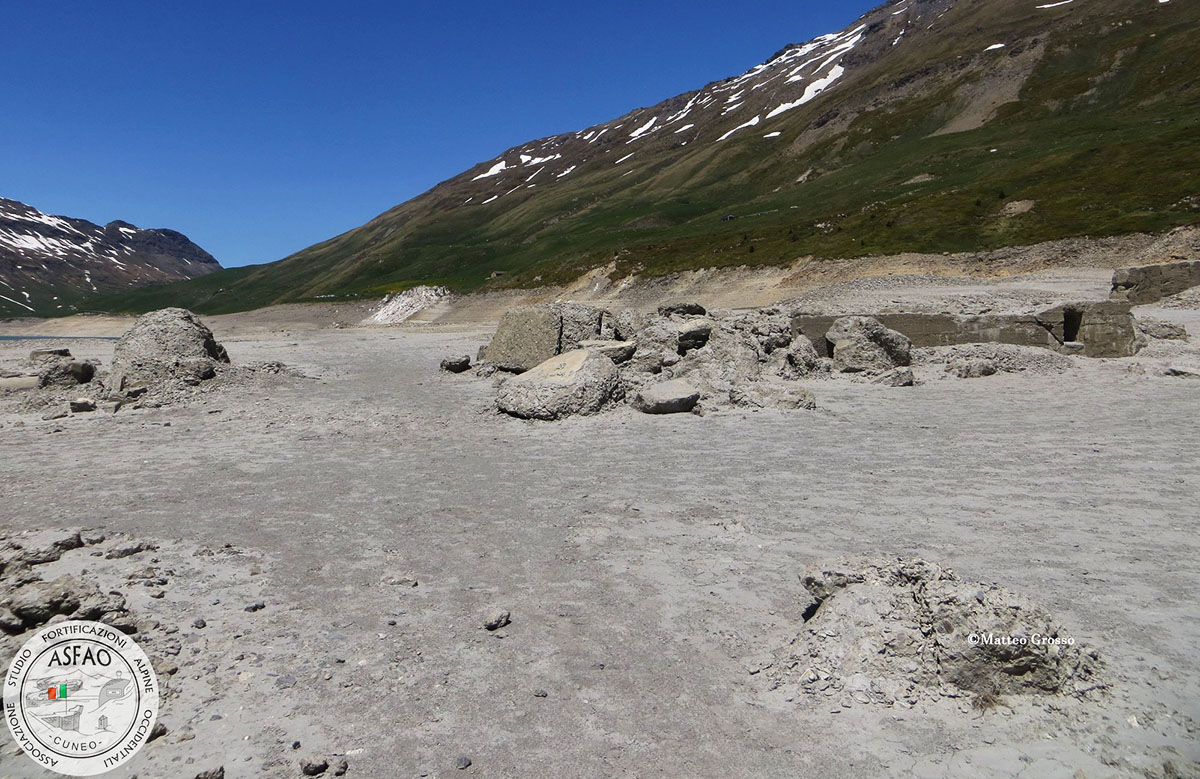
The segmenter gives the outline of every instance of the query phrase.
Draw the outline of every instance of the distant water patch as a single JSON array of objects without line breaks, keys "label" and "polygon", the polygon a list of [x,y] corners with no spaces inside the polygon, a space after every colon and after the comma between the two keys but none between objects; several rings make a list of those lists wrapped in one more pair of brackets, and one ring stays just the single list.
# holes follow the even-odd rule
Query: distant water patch
[{"label": "distant water patch", "polygon": [[0,335],[0,341],[40,340],[102,340],[117,341],[120,337],[80,336],[60,336],[38,335],[20,335],[16,336],[8,335]]}]

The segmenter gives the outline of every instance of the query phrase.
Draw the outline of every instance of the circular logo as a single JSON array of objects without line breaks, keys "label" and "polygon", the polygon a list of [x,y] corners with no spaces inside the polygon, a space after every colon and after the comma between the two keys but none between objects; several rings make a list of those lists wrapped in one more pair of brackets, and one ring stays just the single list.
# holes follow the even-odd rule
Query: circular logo
[{"label": "circular logo", "polygon": [[92,776],[113,770],[129,761],[146,742],[158,714],[159,684],[150,662],[140,647],[127,635],[99,622],[68,621],[42,627],[19,651],[12,662],[3,687],[4,716],[14,738],[26,755],[45,768],[68,776]]}]

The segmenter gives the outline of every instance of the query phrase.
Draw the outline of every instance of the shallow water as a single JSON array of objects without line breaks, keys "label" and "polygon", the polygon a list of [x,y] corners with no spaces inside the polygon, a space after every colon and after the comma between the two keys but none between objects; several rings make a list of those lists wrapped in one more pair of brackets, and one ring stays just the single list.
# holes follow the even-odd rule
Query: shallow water
[{"label": "shallow water", "polygon": [[106,340],[115,341],[120,339],[117,337],[77,336],[21,335],[17,336],[5,335],[0,335],[0,341],[42,340]]}]

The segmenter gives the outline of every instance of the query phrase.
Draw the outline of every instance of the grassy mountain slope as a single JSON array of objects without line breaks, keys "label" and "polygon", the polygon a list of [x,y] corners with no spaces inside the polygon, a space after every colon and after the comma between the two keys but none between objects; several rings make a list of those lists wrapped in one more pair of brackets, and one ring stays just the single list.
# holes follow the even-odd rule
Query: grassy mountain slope
[{"label": "grassy mountain slope", "polygon": [[[757,70],[578,133],[535,141],[472,169],[348,232],[270,265],[224,271],[200,279],[103,299],[99,306],[140,311],[171,303],[215,313],[312,298],[375,295],[421,283],[443,284],[461,291],[564,281],[615,260],[619,273],[661,274],[688,268],[789,262],[801,256],[852,257],[878,253],[976,250],[1074,236],[1161,230],[1200,219],[1200,50],[1192,41],[1200,14],[1188,2],[1081,0],[1047,9],[1032,0],[916,0],[883,5],[829,39],[785,49]],[[798,100],[836,68],[845,71],[824,92],[772,117],[774,109]],[[652,131],[636,134],[653,117]]]}]

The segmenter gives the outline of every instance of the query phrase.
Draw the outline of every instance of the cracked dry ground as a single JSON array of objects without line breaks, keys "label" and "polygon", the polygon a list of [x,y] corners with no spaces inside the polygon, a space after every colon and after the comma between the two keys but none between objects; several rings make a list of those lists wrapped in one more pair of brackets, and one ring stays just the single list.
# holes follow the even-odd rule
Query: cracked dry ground
[{"label": "cracked dry ground", "polygon": [[[160,716],[170,733],[148,745],[123,775],[190,777],[222,765],[227,776],[295,777],[310,754],[349,761],[349,776],[695,777],[763,776],[1153,776],[1194,766],[1200,680],[1196,515],[1200,467],[1196,382],[1127,371],[1122,362],[1082,361],[1066,373],[930,382],[912,389],[815,381],[818,410],[649,417],[625,409],[555,424],[525,423],[491,414],[491,381],[436,372],[443,356],[474,351],[483,334],[348,330],[224,341],[236,363],[278,359],[318,377],[206,396],[192,405],[54,420],[0,414],[2,532],[87,526],[156,544],[121,565],[171,569],[164,599],[127,594],[134,618],[157,621],[182,647]],[[797,634],[808,599],[799,577],[824,560],[883,556],[920,557],[1032,598],[1105,658],[1111,688],[1100,702],[1006,696],[1004,707],[977,713],[966,698],[924,701],[910,708],[807,695],[754,671]],[[9,743],[0,757],[0,775],[37,776]],[[481,626],[497,609],[511,612],[511,624],[491,632]],[[247,597],[267,603],[262,612],[243,612]],[[238,554],[196,555],[229,544]]]}]

